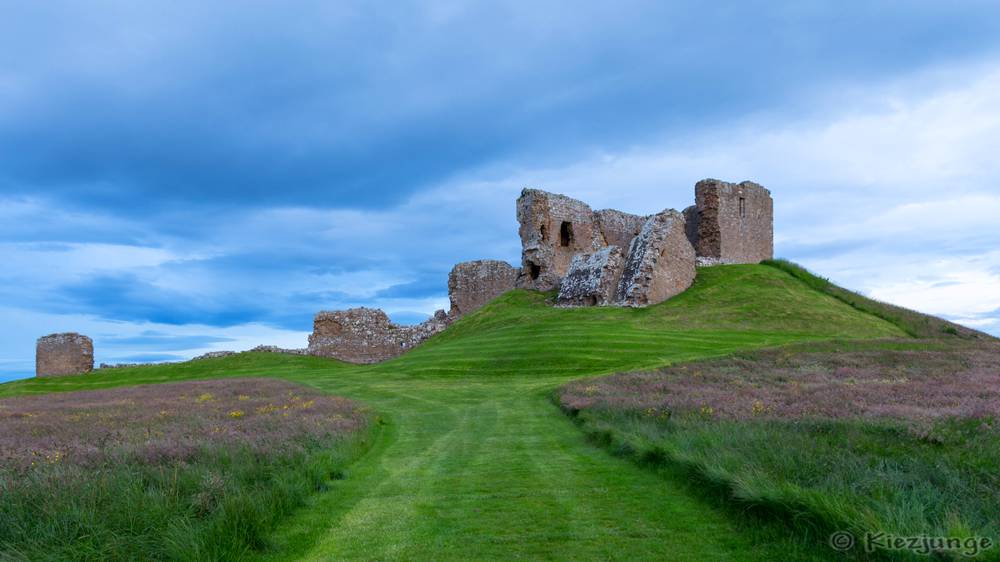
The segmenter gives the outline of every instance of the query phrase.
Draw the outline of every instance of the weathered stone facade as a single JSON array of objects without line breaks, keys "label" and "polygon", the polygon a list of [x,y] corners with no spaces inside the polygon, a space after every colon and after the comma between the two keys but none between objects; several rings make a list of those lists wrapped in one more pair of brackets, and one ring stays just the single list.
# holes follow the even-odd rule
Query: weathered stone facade
[{"label": "weathered stone facade", "polygon": [[602,236],[602,245],[617,246],[623,250],[627,250],[632,239],[639,234],[647,218],[645,217],[611,209],[607,209],[594,212],[594,221]]},{"label": "weathered stone facade", "polygon": [[613,304],[623,268],[623,257],[620,247],[612,245],[588,254],[576,254],[566,275],[562,280],[557,299],[558,304],[573,306],[592,306]]},{"label": "weathered stone facade", "polygon": [[628,306],[644,306],[661,302],[684,291],[692,284],[696,274],[695,252],[687,237],[684,216],[675,210],[666,210],[648,218],[637,236],[632,239],[615,296],[616,303]]},{"label": "weathered stone facade", "polygon": [[594,223],[593,212],[589,206],[582,202],[565,196],[534,189],[524,189],[517,203],[517,218],[520,225],[519,232],[522,244],[522,265],[517,287],[547,291],[557,288],[562,278],[567,272],[575,254],[593,251],[605,245]]},{"label": "weathered stone facade", "polygon": [[707,261],[725,264],[756,263],[773,258],[773,202],[769,191],[758,184],[747,181],[736,184],[713,179],[705,179],[696,184],[697,237],[693,242],[699,257]]},{"label": "weathered stone facade", "polygon": [[87,373],[93,370],[94,362],[93,342],[89,337],[75,333],[59,333],[38,338],[36,345],[36,377],[74,375]]},{"label": "weathered stone facade", "polygon": [[479,260],[459,263],[451,270],[448,280],[448,287],[450,303],[449,318],[457,319],[478,309],[504,293],[515,288],[519,271],[506,262],[494,260]]},{"label": "weathered stone facade", "polygon": [[437,311],[433,317],[416,326],[403,326],[392,323],[383,310],[362,307],[341,311],[318,313],[314,320],[314,332],[309,338],[308,354],[332,357],[351,363],[367,364],[380,362],[398,356],[447,327],[448,321],[444,311]]}]

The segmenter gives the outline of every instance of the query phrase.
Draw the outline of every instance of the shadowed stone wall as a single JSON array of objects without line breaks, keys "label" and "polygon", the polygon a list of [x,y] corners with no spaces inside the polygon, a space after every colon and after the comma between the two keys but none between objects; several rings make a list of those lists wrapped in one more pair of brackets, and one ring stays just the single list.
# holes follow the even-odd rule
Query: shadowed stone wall
[{"label": "shadowed stone wall", "polygon": [[698,216],[697,235],[695,246],[698,256],[714,262],[727,264],[756,263],[773,258],[773,202],[769,191],[758,184],[747,181],[736,184],[713,179],[705,179],[696,184],[696,204]]},{"label": "shadowed stone wall", "polygon": [[495,260],[478,260],[458,264],[451,270],[448,280],[448,287],[450,303],[449,318],[455,320],[480,308],[495,298],[514,288],[520,271],[506,262]]},{"label": "shadowed stone wall", "polygon": [[93,342],[89,337],[75,333],[59,333],[42,337],[37,340],[36,347],[36,377],[72,375],[87,373],[93,370]]}]

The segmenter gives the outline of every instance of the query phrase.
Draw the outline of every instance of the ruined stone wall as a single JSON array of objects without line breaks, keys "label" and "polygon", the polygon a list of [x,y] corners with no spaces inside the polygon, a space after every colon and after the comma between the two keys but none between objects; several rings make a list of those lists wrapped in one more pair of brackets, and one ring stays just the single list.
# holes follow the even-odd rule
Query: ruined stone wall
[{"label": "ruined stone wall", "polygon": [[773,258],[773,202],[769,191],[756,183],[746,181],[736,184],[713,179],[705,179],[696,184],[696,204],[698,215],[696,250],[698,256],[724,263],[754,263]]},{"label": "ruined stone wall", "polygon": [[546,291],[557,288],[562,278],[566,273],[575,254],[591,252],[605,245],[599,231],[595,228],[593,211],[585,203],[565,196],[534,189],[524,189],[517,202],[517,218],[520,225],[519,232],[522,244],[522,265],[517,287]]},{"label": "ruined stone wall", "polygon": [[612,209],[605,209],[594,212],[594,221],[602,236],[603,245],[610,246],[617,246],[626,251],[632,239],[638,235],[648,217],[631,214]]},{"label": "ruined stone wall", "polygon": [[87,373],[93,370],[94,363],[93,352],[93,342],[89,337],[75,333],[59,333],[38,338],[36,345],[36,377],[72,375]]},{"label": "ruined stone wall", "polygon": [[449,318],[455,320],[480,308],[502,294],[515,288],[519,271],[506,262],[494,260],[479,260],[457,264],[451,271],[448,280],[448,287],[450,303]]},{"label": "ruined stone wall", "polygon": [[350,363],[367,364],[380,362],[400,355],[447,327],[448,321],[444,311],[437,311],[432,318],[416,326],[403,326],[392,323],[382,310],[363,307],[341,311],[318,313],[314,320],[314,332],[310,335],[308,351],[310,355],[333,357]]},{"label": "ruined stone wall", "polygon": [[614,303],[616,290],[623,271],[623,256],[619,246],[609,246],[595,252],[587,254],[578,254],[574,257],[569,270],[560,285],[557,301],[560,305],[575,306],[600,306]]},{"label": "ruined stone wall", "polygon": [[689,288],[696,275],[695,252],[687,237],[685,220],[682,214],[674,210],[666,210],[647,219],[639,235],[632,240],[615,297],[617,304],[629,306],[645,306],[659,303]]}]

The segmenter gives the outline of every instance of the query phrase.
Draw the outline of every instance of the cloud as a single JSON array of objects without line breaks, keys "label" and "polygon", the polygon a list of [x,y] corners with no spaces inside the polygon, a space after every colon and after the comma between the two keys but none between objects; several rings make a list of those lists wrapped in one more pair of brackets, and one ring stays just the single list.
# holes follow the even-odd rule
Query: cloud
[{"label": "cloud", "polygon": [[[201,208],[267,207],[388,208],[470,169],[512,160],[534,167],[561,166],[595,149],[615,152],[711,124],[717,127],[751,113],[779,108],[787,114],[808,115],[807,95],[926,64],[929,57],[959,57],[997,45],[996,12],[979,5],[947,6],[916,1],[899,10],[858,7],[848,10],[835,3],[760,3],[706,8],[703,3],[631,1],[613,6],[594,5],[567,10],[556,2],[501,2],[472,6],[404,1],[388,12],[360,3],[303,2],[295,10],[258,3],[208,5],[190,1],[125,6],[119,3],[78,4],[58,1],[39,5],[7,5],[0,37],[0,189],[23,196],[40,194],[90,208],[144,216]],[[962,34],[941,32],[950,21]]]},{"label": "cloud", "polygon": [[[691,204],[694,182],[706,176],[760,181],[775,192],[777,250],[844,285],[1000,332],[988,296],[996,281],[1000,168],[992,149],[1000,144],[1000,10],[989,3],[908,2],[905,6],[843,7],[842,3],[748,3],[732,6],[634,1],[566,8],[554,2],[400,2],[391,12],[353,3],[305,2],[294,10],[255,2],[233,5],[184,1],[167,3],[5,3],[0,38],[0,297],[6,328],[0,331],[0,363],[27,364],[36,335],[75,328],[96,333],[120,357],[154,353],[187,356],[229,345],[271,344],[301,347],[315,311],[365,305],[383,307],[395,318],[413,322],[447,305],[446,273],[458,261],[486,258],[520,261],[513,201],[526,184],[571,195],[594,205],[644,214]],[[987,295],[977,305],[967,294]]]},{"label": "cloud", "polygon": [[179,349],[194,349],[211,346],[211,345],[236,342],[234,338],[211,335],[182,334],[184,335],[172,334],[154,330],[146,330],[136,335],[111,337],[106,336],[102,338],[102,345],[114,348],[118,347],[131,348],[141,347],[142,349],[151,350],[166,349],[170,350]]}]

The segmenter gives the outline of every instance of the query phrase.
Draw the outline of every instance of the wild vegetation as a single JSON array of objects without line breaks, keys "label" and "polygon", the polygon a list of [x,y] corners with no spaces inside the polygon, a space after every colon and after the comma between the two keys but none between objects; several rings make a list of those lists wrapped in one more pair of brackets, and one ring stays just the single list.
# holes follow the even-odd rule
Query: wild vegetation
[{"label": "wild vegetation", "polygon": [[587,376],[640,370],[776,346],[907,337],[907,330],[821,292],[776,267],[725,266],[702,269],[692,289],[662,304],[643,309],[599,308],[569,309],[549,306],[550,294],[514,290],[400,358],[377,365],[357,366],[314,357],[251,353],[190,363],[98,372],[87,376],[24,381],[0,386],[0,395],[26,395],[194,379],[268,376],[301,382],[327,393],[349,397],[370,405],[384,421],[371,450],[351,465],[348,478],[327,483],[333,492],[315,495],[267,537],[264,557],[271,560],[336,559],[398,559],[421,560],[517,559],[826,560],[837,556],[815,534],[793,533],[719,504],[714,493],[704,496],[685,471],[678,473],[664,464],[650,471],[589,445],[570,420],[550,404],[552,393],[567,382]]},{"label": "wild vegetation", "polygon": [[[945,322],[900,309],[881,309],[882,304],[860,297],[850,302],[856,309],[877,309],[911,333],[934,335],[935,339],[811,342],[771,349],[740,352],[724,358],[684,363],[655,370],[576,381],[558,390],[558,403],[582,425],[591,438],[640,463],[678,467],[750,509],[781,515],[802,533],[821,539],[836,530],[850,531],[857,537],[880,532],[898,536],[998,537],[1000,516],[1000,411],[1000,343],[971,331],[953,332]],[[979,553],[982,559],[999,558],[1000,552],[992,550]],[[965,548],[949,553],[959,557]],[[799,269],[799,278],[811,274]],[[890,553],[905,558],[906,552]]]},{"label": "wild vegetation", "polygon": [[357,403],[283,381],[252,378],[223,381],[201,381],[0,399],[0,558],[33,560],[108,559],[232,559],[259,547],[274,523],[339,472],[361,447],[367,431],[367,414]]}]

